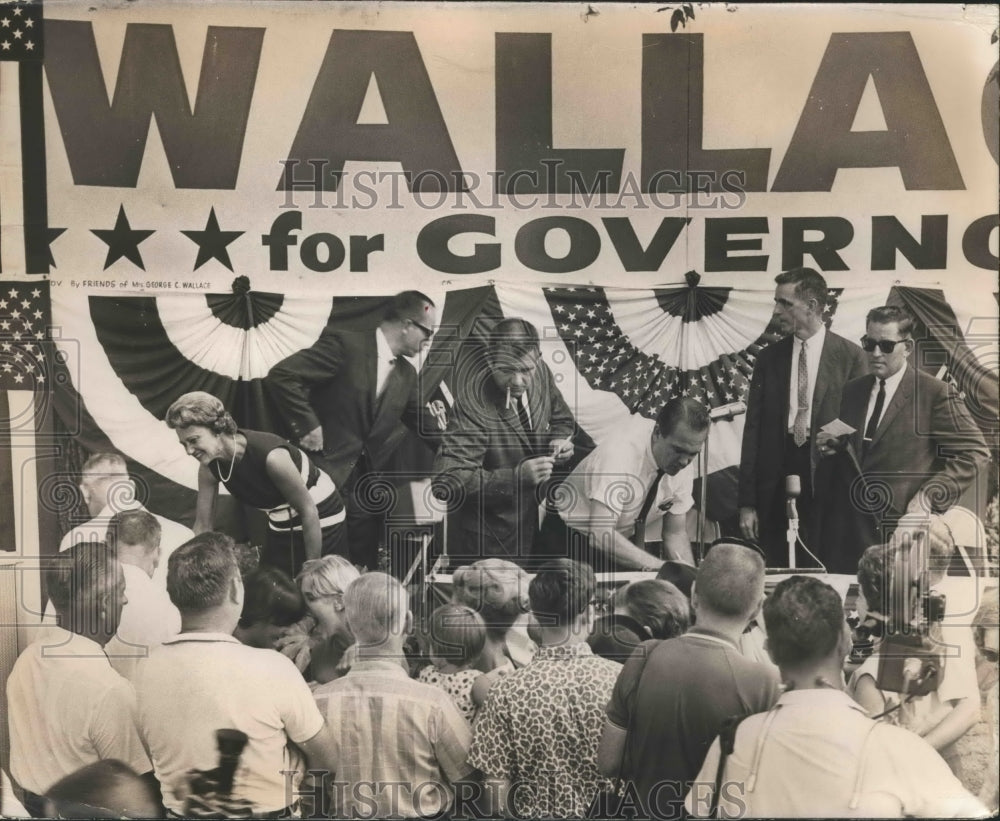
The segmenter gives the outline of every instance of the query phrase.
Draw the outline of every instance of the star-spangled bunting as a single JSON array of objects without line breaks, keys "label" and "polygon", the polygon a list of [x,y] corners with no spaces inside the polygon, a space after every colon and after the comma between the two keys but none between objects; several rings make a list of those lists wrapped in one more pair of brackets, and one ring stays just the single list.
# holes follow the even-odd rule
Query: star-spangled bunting
[{"label": "star-spangled bunting", "polygon": [[0,60],[18,61],[31,60],[41,60],[43,56],[43,43],[42,4],[41,0],[0,0]]},{"label": "star-spangled bunting", "polygon": [[47,283],[4,282],[0,287],[0,390],[40,390],[48,387],[49,377],[49,365],[44,350],[50,323]]},{"label": "star-spangled bunting", "polygon": [[241,231],[221,231],[213,206],[211,210],[204,230],[184,230],[180,232],[199,245],[194,271],[212,259],[216,259],[233,272],[233,267],[226,247],[245,232]]},{"label": "star-spangled bunting", "polygon": [[122,205],[120,207],[114,229],[92,229],[92,233],[108,245],[108,252],[104,266],[105,270],[122,257],[126,258],[141,269],[145,270],[141,255],[138,246],[156,231],[132,229]]},{"label": "star-spangled bunting", "polygon": [[[781,337],[768,326],[755,341],[742,350],[720,354],[714,361],[697,369],[682,369],[634,346],[618,325],[602,287],[548,287],[543,290],[558,333],[574,357],[577,369],[593,389],[615,392],[631,412],[654,419],[664,404],[673,397],[683,396],[693,398],[710,408],[746,399],[756,357],[766,345]],[[830,300],[824,318],[828,326],[836,307],[839,289],[830,291]]]}]

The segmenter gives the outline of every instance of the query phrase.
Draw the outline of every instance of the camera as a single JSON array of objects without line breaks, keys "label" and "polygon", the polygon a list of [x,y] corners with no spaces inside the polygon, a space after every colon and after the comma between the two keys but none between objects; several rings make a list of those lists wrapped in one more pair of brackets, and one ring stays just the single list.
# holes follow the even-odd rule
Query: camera
[{"label": "camera", "polygon": [[909,696],[921,696],[936,691],[941,682],[944,668],[941,650],[940,625],[945,615],[945,595],[929,590],[926,544],[923,533],[905,534],[898,542],[891,568],[887,567],[889,599],[883,634],[878,643],[879,660],[877,686],[882,690],[900,693]]},{"label": "camera", "polygon": [[186,798],[184,806],[184,815],[189,818],[251,818],[254,814],[254,808],[251,802],[231,796],[234,781],[240,757],[248,741],[248,736],[241,731],[233,729],[218,729],[215,734],[219,755],[219,766],[210,770],[193,770],[188,773],[190,793]]}]

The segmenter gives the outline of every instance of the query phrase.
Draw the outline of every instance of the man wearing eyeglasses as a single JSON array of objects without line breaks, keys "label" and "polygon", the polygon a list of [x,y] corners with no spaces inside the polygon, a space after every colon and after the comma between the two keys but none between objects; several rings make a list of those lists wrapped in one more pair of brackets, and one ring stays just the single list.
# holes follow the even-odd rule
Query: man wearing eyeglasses
[{"label": "man wearing eyeglasses", "polygon": [[409,360],[429,344],[436,322],[436,307],[429,297],[417,291],[404,291],[391,298],[380,325],[373,331],[325,330],[316,344],[281,361],[268,373],[267,386],[293,437],[321,463],[347,499],[347,526],[352,562],[374,569],[384,519],[364,500],[372,495],[371,478],[384,468],[400,440],[400,421],[424,437],[438,430],[438,424],[421,424],[416,372]]},{"label": "man wearing eyeglasses", "polygon": [[903,514],[940,514],[954,506],[990,458],[983,436],[953,386],[915,369],[909,360],[915,348],[913,317],[901,307],[883,306],[868,312],[862,346],[868,357],[871,375],[849,382],[844,388],[839,418],[856,431],[838,440],[822,432],[818,438],[821,453],[836,459],[832,492],[820,512],[823,561],[832,573],[853,573],[862,552],[868,545],[885,542]]}]

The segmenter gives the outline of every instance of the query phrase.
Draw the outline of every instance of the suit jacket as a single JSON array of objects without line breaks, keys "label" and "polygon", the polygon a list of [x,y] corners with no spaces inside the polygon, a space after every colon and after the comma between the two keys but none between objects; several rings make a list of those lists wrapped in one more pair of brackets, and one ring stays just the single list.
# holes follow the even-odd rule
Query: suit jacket
[{"label": "suit jacket", "polygon": [[835,467],[833,494],[822,514],[825,562],[833,572],[856,573],[858,557],[868,545],[883,541],[894,524],[920,490],[925,493],[935,513],[942,513],[957,503],[959,498],[989,461],[989,453],[984,438],[953,386],[907,366],[898,388],[885,408],[867,452],[862,447],[868,404],[875,381],[872,374],[850,382],[844,388],[839,417],[856,430],[850,439],[850,449],[831,458]]},{"label": "suit jacket", "polygon": [[326,329],[313,347],[293,354],[272,368],[267,378],[271,396],[286,422],[295,441],[319,426],[323,428],[324,448],[318,460],[326,469],[338,487],[343,487],[360,462],[359,473],[382,470],[402,436],[401,420],[416,428],[418,415],[417,376],[412,364],[401,356],[397,361],[398,378],[389,380],[381,397],[376,397],[377,371],[377,348],[375,332],[337,331]]},{"label": "suit jacket", "polygon": [[449,552],[469,560],[488,557],[514,558],[530,555],[538,525],[539,493],[545,489],[519,484],[514,476],[517,466],[526,459],[550,453],[550,440],[572,437],[575,429],[574,419],[544,362],[540,362],[528,392],[533,431],[525,432],[520,423],[516,407],[506,408],[506,394],[499,389],[482,365],[482,377],[460,388],[449,424],[435,458],[433,486],[437,497],[448,500],[452,514]]},{"label": "suit jacket", "polygon": [[[756,361],[749,390],[739,473],[739,507],[755,507],[759,517],[767,517],[774,506],[775,494],[784,494],[784,452],[787,439],[789,403],[792,375],[793,336],[788,336],[762,350]],[[817,482],[817,471],[822,459],[816,447],[816,434],[822,426],[838,417],[842,388],[848,381],[867,373],[867,359],[859,346],[827,330],[824,341],[811,407],[810,430],[810,456],[814,493],[817,498],[823,482]]]}]

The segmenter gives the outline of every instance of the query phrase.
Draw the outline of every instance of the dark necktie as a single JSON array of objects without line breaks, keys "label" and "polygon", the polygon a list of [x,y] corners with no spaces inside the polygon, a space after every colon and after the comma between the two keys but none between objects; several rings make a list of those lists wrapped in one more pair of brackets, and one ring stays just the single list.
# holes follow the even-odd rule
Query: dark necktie
[{"label": "dark necktie", "polygon": [[633,539],[633,543],[638,547],[642,548],[645,543],[645,536],[646,520],[649,513],[657,496],[660,482],[666,471],[659,469],[656,474],[655,478],[647,493],[635,524]]},{"label": "dark necktie", "polygon": [[865,431],[863,444],[865,449],[869,447],[878,427],[879,420],[883,410],[886,395],[884,379],[879,379],[879,388],[872,414],[868,421]]},{"label": "dark necktie", "polygon": [[808,440],[808,372],[806,348],[806,342],[801,342],[798,360],[797,389],[797,410],[793,426],[793,439],[797,447],[801,447]]},{"label": "dark necktie", "polygon": [[528,400],[526,392],[516,402],[517,412],[523,430],[527,433],[531,433],[533,429],[531,424],[530,415],[528,409]]}]

